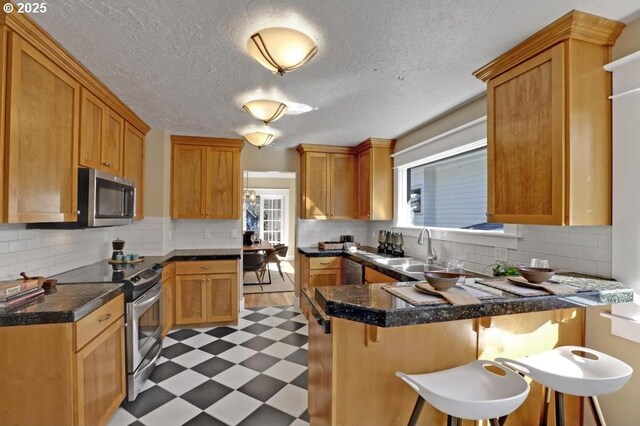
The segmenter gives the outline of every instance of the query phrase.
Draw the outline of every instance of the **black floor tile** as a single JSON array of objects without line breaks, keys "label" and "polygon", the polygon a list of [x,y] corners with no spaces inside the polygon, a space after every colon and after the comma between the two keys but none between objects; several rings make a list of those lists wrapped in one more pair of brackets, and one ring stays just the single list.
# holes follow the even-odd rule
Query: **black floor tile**
[{"label": "black floor tile", "polygon": [[247,347],[256,351],[260,351],[270,346],[276,342],[273,340],[259,336],[255,337],[242,343],[241,346]]},{"label": "black floor tile", "polygon": [[305,324],[294,321],[287,321],[275,327],[277,328],[289,331],[296,331],[301,328],[305,326]]},{"label": "black floor tile", "polygon": [[129,424],[129,426],[145,426],[144,424],[137,420]]},{"label": "black floor tile", "polygon": [[201,363],[196,366],[191,368],[193,370],[210,378],[211,378],[233,366],[235,364],[229,361],[225,360],[221,358],[212,358],[208,360]]},{"label": "black floor tile", "polygon": [[220,421],[204,412],[203,412],[198,415],[183,425],[184,426],[227,426],[225,422]]},{"label": "black floor tile", "polygon": [[295,418],[279,410],[267,405],[262,405],[255,411],[240,423],[239,426],[289,426],[295,419]]},{"label": "black floor tile", "polygon": [[181,395],[180,397],[201,409],[204,410],[231,392],[232,392],[232,389],[214,381],[210,380]]},{"label": "black floor tile", "polygon": [[149,378],[149,379],[155,383],[159,383],[187,369],[186,368],[172,361],[168,361],[156,366],[153,370]]},{"label": "black floor tile", "polygon": [[243,318],[249,321],[259,322],[260,321],[269,317],[268,315],[262,314],[257,312],[253,312],[255,313],[246,316]]},{"label": "black floor tile", "polygon": [[275,357],[265,354],[259,353],[250,357],[244,361],[239,364],[245,367],[250,368],[256,371],[262,372],[279,362],[279,359]]},{"label": "black floor tile", "polygon": [[259,400],[265,402],[283,388],[287,383],[263,374],[260,374],[237,390]]},{"label": "black floor tile", "polygon": [[168,334],[168,337],[175,340],[181,341],[194,336],[201,333],[192,329],[181,329]]},{"label": "black floor tile", "polygon": [[135,401],[123,404],[123,408],[137,418],[140,418],[170,401],[176,397],[176,396],[158,386],[154,386],[139,394]]},{"label": "black floor tile", "polygon": [[209,353],[213,355],[217,355],[230,349],[236,345],[232,343],[222,340],[218,340],[208,344],[199,348],[201,350]]},{"label": "black floor tile", "polygon": [[307,422],[311,422],[310,421],[308,410],[305,410],[305,411],[299,418]]},{"label": "black floor tile", "polygon": [[294,352],[285,358],[288,362],[289,361],[299,364],[299,365],[308,366],[308,351],[304,349],[298,349],[298,350]]},{"label": "black floor tile", "polygon": [[308,389],[308,372],[306,369],[304,372],[300,374],[297,378],[290,383],[306,390]]},{"label": "black floor tile", "polygon": [[238,330],[228,327],[216,327],[206,332],[205,333],[209,335],[214,337],[221,338],[237,331]]},{"label": "black floor tile", "polygon": [[301,346],[305,345],[308,341],[308,337],[297,333],[292,333],[280,340],[281,342],[289,344],[293,346],[301,347]]},{"label": "black floor tile", "polygon": [[180,342],[163,349],[161,353],[163,357],[170,359],[177,357],[183,354],[195,349],[195,348],[191,347]]},{"label": "black floor tile", "polygon": [[298,313],[290,311],[283,311],[273,316],[281,318],[286,319],[290,319],[299,315]]},{"label": "black floor tile", "polygon": [[242,329],[242,331],[252,333],[257,335],[262,333],[268,330],[272,327],[257,323]]}]

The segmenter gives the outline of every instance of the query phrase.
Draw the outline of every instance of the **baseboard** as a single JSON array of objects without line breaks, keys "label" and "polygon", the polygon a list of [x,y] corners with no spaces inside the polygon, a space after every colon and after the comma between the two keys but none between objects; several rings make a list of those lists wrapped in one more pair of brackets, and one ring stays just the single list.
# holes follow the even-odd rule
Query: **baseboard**
[{"label": "baseboard", "polygon": [[300,298],[296,296],[294,296],[293,302],[293,306],[300,308]]}]

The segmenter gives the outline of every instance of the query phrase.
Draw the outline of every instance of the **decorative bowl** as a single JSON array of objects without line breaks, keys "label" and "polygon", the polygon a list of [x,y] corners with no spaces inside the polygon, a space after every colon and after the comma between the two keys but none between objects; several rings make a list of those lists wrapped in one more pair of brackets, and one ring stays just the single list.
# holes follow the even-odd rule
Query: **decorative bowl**
[{"label": "decorative bowl", "polygon": [[428,283],[436,290],[440,291],[444,291],[451,288],[455,286],[458,281],[463,274],[454,272],[438,271],[430,271],[424,273],[425,278]]},{"label": "decorative bowl", "polygon": [[548,280],[554,276],[555,270],[551,268],[535,267],[523,266],[519,266],[518,269],[523,278],[532,283],[539,284],[544,282]]}]

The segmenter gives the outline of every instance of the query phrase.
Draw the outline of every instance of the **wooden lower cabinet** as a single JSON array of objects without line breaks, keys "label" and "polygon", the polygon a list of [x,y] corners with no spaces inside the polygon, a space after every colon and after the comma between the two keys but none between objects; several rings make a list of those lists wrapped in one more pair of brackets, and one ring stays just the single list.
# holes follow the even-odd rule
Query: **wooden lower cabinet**
[{"label": "wooden lower cabinet", "polygon": [[[479,359],[493,359],[499,356],[517,357],[540,352],[562,345],[583,345],[584,309],[563,310],[444,322],[400,327],[382,328],[337,318],[331,318],[331,332],[327,335],[310,311],[307,315],[309,322],[309,342],[308,395],[310,423],[314,425],[392,425],[407,424],[417,397],[416,393],[394,374],[397,370],[411,374],[432,372],[455,367]],[[508,418],[506,426],[538,426],[541,405],[541,388],[533,383],[531,392],[525,403]],[[444,414],[425,404],[418,425],[446,425],[446,419]],[[565,404],[568,425],[582,425],[581,405],[577,398],[568,397]],[[464,426],[478,425],[483,423],[464,420]]]},{"label": "wooden lower cabinet", "polygon": [[2,346],[0,365],[2,376],[0,383],[0,424],[13,425],[89,426],[106,425],[126,396],[126,380],[124,321],[124,297],[120,295],[96,311],[108,312],[97,316],[90,314],[76,323],[65,323],[0,327],[0,339]]},{"label": "wooden lower cabinet", "polygon": [[[226,323],[237,322],[238,314],[238,283],[237,260],[235,264],[236,272],[230,273],[194,274],[177,274],[175,278],[175,324],[183,325],[188,324],[217,323],[221,322]],[[182,270],[194,270],[191,265],[184,265],[190,262],[178,262],[176,267],[178,272]],[[211,262],[212,264],[219,263],[226,267],[229,261]],[[208,265],[200,268],[208,268]]]},{"label": "wooden lower cabinet", "polygon": [[398,280],[368,267],[365,267],[364,278],[365,284],[389,283],[397,282]]}]

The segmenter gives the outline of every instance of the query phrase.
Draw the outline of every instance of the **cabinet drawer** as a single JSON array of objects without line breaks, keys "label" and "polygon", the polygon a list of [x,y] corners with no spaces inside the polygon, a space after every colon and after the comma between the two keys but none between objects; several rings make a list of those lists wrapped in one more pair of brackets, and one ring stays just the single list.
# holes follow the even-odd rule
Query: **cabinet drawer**
[{"label": "cabinet drawer", "polygon": [[341,268],[341,257],[314,257],[309,259],[309,269],[337,269]]},{"label": "cabinet drawer", "polygon": [[165,265],[162,272],[162,280],[163,282],[171,278],[175,275],[175,268],[176,270],[175,262],[171,262]]},{"label": "cabinet drawer", "polygon": [[217,261],[198,261],[176,262],[176,275],[195,274],[227,273],[237,273],[237,262],[234,260],[219,260]]},{"label": "cabinet drawer", "polygon": [[124,315],[124,295],[121,295],[91,313],[74,324],[75,338],[75,344],[74,351],[77,352],[95,337],[110,326],[114,322]]}]

